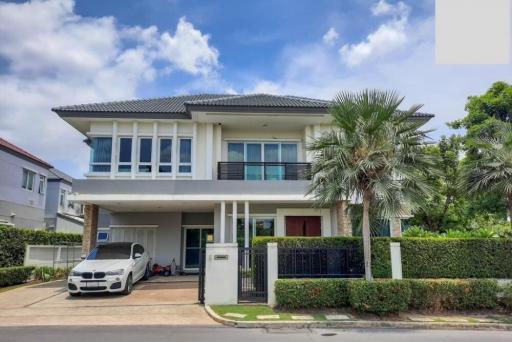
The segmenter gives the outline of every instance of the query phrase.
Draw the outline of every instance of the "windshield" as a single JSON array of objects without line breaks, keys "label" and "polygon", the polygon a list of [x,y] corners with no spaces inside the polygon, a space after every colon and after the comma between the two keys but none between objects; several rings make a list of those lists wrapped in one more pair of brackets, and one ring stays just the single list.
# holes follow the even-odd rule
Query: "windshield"
[{"label": "windshield", "polygon": [[131,254],[131,245],[101,245],[94,248],[86,259],[89,260],[97,260],[118,259],[129,259]]}]

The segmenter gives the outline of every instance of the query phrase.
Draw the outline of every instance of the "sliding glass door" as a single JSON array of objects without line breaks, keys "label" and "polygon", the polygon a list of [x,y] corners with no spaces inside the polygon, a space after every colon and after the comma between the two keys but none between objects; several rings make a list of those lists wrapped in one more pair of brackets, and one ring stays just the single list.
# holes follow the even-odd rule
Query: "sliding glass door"
[{"label": "sliding glass door", "polygon": [[185,239],[184,243],[185,247],[184,256],[184,271],[196,271],[199,267],[200,258],[200,254],[201,248],[205,248],[207,242],[213,242],[213,238],[214,230],[211,228],[185,228]]}]

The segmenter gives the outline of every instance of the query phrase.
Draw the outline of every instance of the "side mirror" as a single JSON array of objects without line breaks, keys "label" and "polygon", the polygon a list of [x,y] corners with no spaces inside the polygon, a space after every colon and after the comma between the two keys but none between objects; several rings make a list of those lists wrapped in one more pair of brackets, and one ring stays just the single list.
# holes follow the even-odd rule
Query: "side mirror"
[{"label": "side mirror", "polygon": [[138,259],[142,257],[142,254],[140,253],[135,253],[134,255],[134,259]]}]

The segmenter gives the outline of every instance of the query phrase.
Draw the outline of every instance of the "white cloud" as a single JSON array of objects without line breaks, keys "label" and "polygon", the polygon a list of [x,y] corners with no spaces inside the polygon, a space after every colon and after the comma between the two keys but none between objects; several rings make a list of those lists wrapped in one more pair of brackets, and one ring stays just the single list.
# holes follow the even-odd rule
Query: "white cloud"
[{"label": "white cloud", "polygon": [[88,148],[81,142],[81,135],[50,111],[51,107],[69,104],[131,98],[135,97],[140,86],[164,73],[180,71],[206,79],[218,69],[218,51],[209,44],[209,36],[202,33],[183,17],[179,20],[175,33],[160,32],[156,27],[120,26],[113,17],[83,17],[74,13],[74,0],[35,0],[19,4],[0,2],[0,58],[6,62],[6,69],[0,73],[0,135],[79,177],[86,170]]},{"label": "white cloud", "polygon": [[356,66],[374,58],[385,55],[398,49],[404,45],[408,40],[406,32],[410,8],[402,2],[399,2],[395,5],[391,5],[384,0],[381,0],[371,9],[374,16],[392,15],[393,17],[386,22],[382,24],[373,32],[368,35],[365,40],[355,44],[346,44],[341,47],[339,52],[343,61],[349,66]]},{"label": "white cloud", "polygon": [[335,28],[333,27],[331,27],[324,35],[322,39],[325,44],[330,45],[332,46],[339,37],[339,35]]}]

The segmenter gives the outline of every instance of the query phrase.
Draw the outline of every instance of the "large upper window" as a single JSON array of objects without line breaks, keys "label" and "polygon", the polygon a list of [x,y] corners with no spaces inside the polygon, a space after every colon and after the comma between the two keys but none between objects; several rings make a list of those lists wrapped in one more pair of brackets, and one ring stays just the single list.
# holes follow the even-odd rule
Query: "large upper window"
[{"label": "large upper window", "polygon": [[110,172],[111,168],[112,141],[112,138],[106,137],[97,137],[91,139],[91,155],[90,172]]},{"label": "large upper window", "polygon": [[279,180],[284,179],[284,166],[280,163],[290,163],[297,162],[298,158],[298,151],[296,143],[273,142],[230,142],[228,145],[228,162],[246,162],[244,179],[249,180]]},{"label": "large upper window", "polygon": [[181,173],[191,173],[192,169],[191,161],[192,139],[188,138],[180,138],[179,141],[179,165],[178,172]]},{"label": "large upper window", "polygon": [[172,173],[172,139],[168,138],[160,138],[159,143],[159,156],[158,173]]},{"label": "large upper window", "polygon": [[33,191],[34,186],[35,172],[25,169],[23,169],[22,184],[22,188],[27,189],[25,190]]},{"label": "large upper window", "polygon": [[139,155],[138,172],[145,173],[150,173],[152,170],[152,138],[139,138]]},{"label": "large upper window", "polygon": [[39,194],[43,194],[45,193],[46,183],[46,177],[42,175],[40,175],[39,178],[39,185],[38,192]]},{"label": "large upper window", "polygon": [[119,138],[118,168],[118,172],[131,172],[132,165],[132,157],[131,153],[132,149],[132,138],[126,137]]}]

